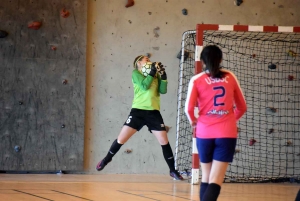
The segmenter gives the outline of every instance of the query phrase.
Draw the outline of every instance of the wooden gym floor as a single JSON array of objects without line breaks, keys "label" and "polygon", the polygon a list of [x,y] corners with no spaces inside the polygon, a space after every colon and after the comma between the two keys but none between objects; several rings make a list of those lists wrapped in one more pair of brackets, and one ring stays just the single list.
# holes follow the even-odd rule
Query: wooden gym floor
[{"label": "wooden gym floor", "polygon": [[[48,174],[50,175],[40,174],[0,174],[0,201],[41,201],[45,200],[54,201],[142,201],[185,201],[190,200],[195,201],[199,200],[198,196],[199,190],[199,185],[191,185],[185,181],[173,181],[169,176],[161,175],[73,175],[69,174],[63,175]],[[270,183],[268,184],[231,184],[227,183],[222,186],[221,194],[218,201],[294,201],[300,186],[299,184]]]}]

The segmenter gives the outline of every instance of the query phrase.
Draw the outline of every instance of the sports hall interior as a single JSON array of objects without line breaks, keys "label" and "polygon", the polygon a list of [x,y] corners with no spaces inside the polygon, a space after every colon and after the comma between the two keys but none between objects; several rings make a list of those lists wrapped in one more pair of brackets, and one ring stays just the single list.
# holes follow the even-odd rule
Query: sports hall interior
[{"label": "sports hall interior", "polygon": [[[133,90],[131,75],[134,58],[139,55],[148,55],[151,61],[163,62],[168,78],[168,93],[161,96],[161,111],[165,125],[169,127],[168,136],[170,144],[175,155],[178,130],[178,109],[181,57],[183,34],[188,31],[195,31],[198,24],[232,25],[286,27],[281,30],[297,30],[293,37],[299,38],[300,26],[300,0],[266,0],[233,0],[229,1],[215,0],[121,0],[116,1],[92,0],[0,0],[0,69],[1,83],[0,108],[0,201],[37,201],[41,200],[74,201],[88,200],[93,201],[145,201],[149,200],[166,201],[199,200],[199,185],[192,184],[187,169],[184,181],[175,181],[171,178],[159,144],[156,139],[145,127],[134,135],[121,149],[103,171],[98,172],[95,168],[97,164],[106,154],[112,142],[116,139],[131,109]],[[285,46],[289,58],[284,60],[288,65],[293,60],[295,69],[286,72],[284,68],[278,68],[278,74],[289,76],[290,86],[285,93],[292,93],[293,110],[290,116],[281,119],[284,123],[283,127],[265,128],[262,121],[257,124],[252,119],[261,119],[259,115],[253,115],[250,126],[251,134],[241,125],[241,132],[248,133],[248,139],[257,138],[257,142],[250,148],[246,139],[236,161],[246,159],[239,167],[238,171],[245,172],[256,179],[240,180],[228,179],[222,186],[219,201],[285,201],[295,200],[300,187],[300,127],[299,123],[300,47],[298,39],[291,50]],[[283,144],[278,154],[270,152],[266,154],[274,156],[274,161],[267,160],[265,155],[248,155],[242,150],[249,149],[256,153],[264,147],[278,149],[277,140],[267,140],[258,138],[262,133],[278,137]],[[260,58],[260,52],[268,51],[257,48],[257,52],[252,52],[252,57]],[[278,102],[274,96],[270,96],[268,101]],[[259,179],[267,175],[270,179],[266,181]],[[230,174],[237,170],[233,168],[228,170]],[[288,133],[277,132],[284,128]],[[251,88],[251,79],[246,86]],[[294,40],[289,36],[283,40]],[[188,58],[193,65],[194,58]],[[289,121],[297,122],[290,126]],[[279,48],[267,46],[273,50]],[[187,162],[187,166],[191,167],[191,162]]]}]

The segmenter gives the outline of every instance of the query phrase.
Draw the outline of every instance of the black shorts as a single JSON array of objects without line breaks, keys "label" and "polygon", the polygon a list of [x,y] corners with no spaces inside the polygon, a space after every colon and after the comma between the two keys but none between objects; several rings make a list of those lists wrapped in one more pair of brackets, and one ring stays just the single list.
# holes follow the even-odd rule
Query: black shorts
[{"label": "black shorts", "polygon": [[162,116],[161,117],[160,111],[156,110],[144,110],[132,108],[130,113],[127,119],[124,124],[125,125],[135,129],[138,131],[145,125],[147,126],[149,131],[151,132],[151,130],[160,131],[166,131]]}]

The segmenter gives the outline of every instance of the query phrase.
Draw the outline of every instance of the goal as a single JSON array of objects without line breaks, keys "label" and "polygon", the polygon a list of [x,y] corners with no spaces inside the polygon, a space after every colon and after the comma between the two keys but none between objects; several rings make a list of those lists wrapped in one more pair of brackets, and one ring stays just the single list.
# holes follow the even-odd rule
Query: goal
[{"label": "goal", "polygon": [[191,127],[184,112],[184,108],[189,81],[192,76],[202,71],[200,59],[200,54],[204,46],[211,44],[219,46],[223,52],[222,66],[231,71],[237,76],[246,99],[248,109],[246,113],[237,124],[239,129],[238,139],[233,163],[229,165],[225,178],[225,182],[281,182],[286,181],[299,182],[300,178],[300,53],[300,27],[270,26],[222,25],[198,24],[195,30],[187,31],[183,34],[180,60],[178,94],[177,125],[176,131],[177,137],[175,155],[175,165],[178,170],[189,177],[192,184],[199,183],[200,168],[198,154],[195,141],[195,132]]}]

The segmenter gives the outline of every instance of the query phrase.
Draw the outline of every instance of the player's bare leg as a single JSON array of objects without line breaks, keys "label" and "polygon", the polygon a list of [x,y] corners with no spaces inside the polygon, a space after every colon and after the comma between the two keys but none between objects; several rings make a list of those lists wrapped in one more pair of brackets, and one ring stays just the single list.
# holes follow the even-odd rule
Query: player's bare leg
[{"label": "player's bare leg", "polygon": [[211,169],[209,180],[209,183],[215,183],[221,186],[224,180],[225,174],[229,163],[228,162],[224,162],[213,160],[212,164]]},{"label": "player's bare leg", "polygon": [[161,145],[165,145],[169,143],[168,137],[167,136],[167,132],[165,131],[156,131],[152,130],[151,132],[152,132],[160,144]]},{"label": "player's bare leg", "polygon": [[199,192],[200,200],[204,199],[203,198],[203,196],[206,191],[207,188],[209,184],[209,180],[212,164],[212,162],[208,163],[201,163],[201,167],[202,175],[200,187],[200,194]]},{"label": "player's bare leg", "polygon": [[226,171],[228,166],[228,162],[224,162],[213,160],[209,176],[209,184],[204,194],[202,199],[206,201],[216,201],[220,193],[222,183],[223,183]]},{"label": "player's bare leg", "polygon": [[118,141],[118,143],[123,144],[125,144],[128,140],[130,138],[137,132],[137,130],[125,125],[122,128],[120,133],[117,139]]}]

